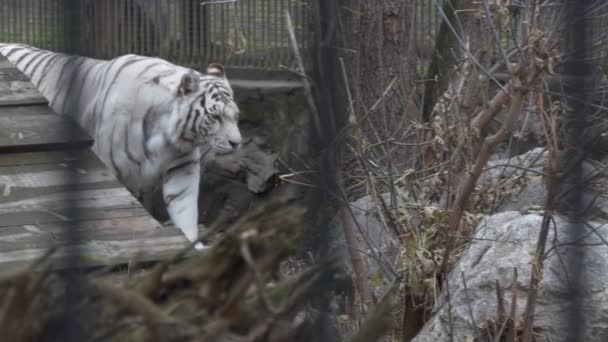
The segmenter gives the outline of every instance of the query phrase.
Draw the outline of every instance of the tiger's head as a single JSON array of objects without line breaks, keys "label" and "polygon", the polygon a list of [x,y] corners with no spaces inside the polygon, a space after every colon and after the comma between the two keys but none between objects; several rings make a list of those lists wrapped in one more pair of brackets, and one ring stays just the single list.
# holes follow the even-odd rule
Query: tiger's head
[{"label": "tiger's head", "polygon": [[211,64],[208,68],[206,74],[200,74],[192,70],[183,75],[179,84],[176,95],[180,101],[180,112],[185,113],[182,118],[181,138],[196,145],[203,146],[209,146],[215,154],[224,155],[235,151],[241,146],[242,138],[238,126],[239,110],[233,98],[233,91],[229,84],[222,66],[218,64]]}]

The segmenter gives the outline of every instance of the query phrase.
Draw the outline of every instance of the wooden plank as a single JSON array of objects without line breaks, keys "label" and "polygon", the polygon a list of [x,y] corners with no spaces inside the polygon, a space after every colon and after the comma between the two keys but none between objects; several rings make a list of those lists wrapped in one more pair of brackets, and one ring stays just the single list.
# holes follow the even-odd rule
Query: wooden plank
[{"label": "wooden plank", "polygon": [[43,105],[48,104],[47,99],[42,95],[25,75],[11,64],[4,56],[0,55],[0,106],[23,104],[39,104]]},{"label": "wooden plank", "polygon": [[91,146],[94,140],[75,122],[71,118],[55,114],[47,105],[29,105],[27,106],[10,106],[0,107],[0,153],[8,153],[34,151],[43,151],[74,148],[86,148]]},{"label": "wooden plank", "polygon": [[[179,251],[187,245],[187,241],[178,229],[161,226],[143,209],[141,205],[115,178],[90,149],[84,149],[79,151],[0,154],[0,274],[18,269],[44,253],[51,246],[61,246],[62,252],[54,256],[60,259],[76,251],[83,251],[86,265],[102,265],[110,263],[125,262],[137,255],[138,260],[158,260]],[[85,241],[80,246],[66,246],[66,227],[74,225]],[[70,207],[78,209],[75,213]]]},{"label": "wooden plank", "polygon": [[[118,182],[114,176],[92,152],[88,150],[73,151],[63,157],[57,152],[46,157],[44,163],[18,165],[30,154],[8,154],[0,155],[0,202],[0,227],[23,224],[40,224],[54,222],[65,222],[77,219],[94,219],[139,216],[146,214],[139,202]],[[73,206],[78,209],[78,218],[71,217],[70,210]]]},{"label": "wooden plank", "polygon": [[82,221],[77,224],[78,233],[86,236],[85,241],[79,245],[67,245],[68,238],[65,234],[65,225],[57,223],[40,225],[26,225],[0,228],[0,275],[15,272],[22,269],[34,260],[44,255],[49,248],[58,247],[57,251],[52,257],[56,263],[55,267],[60,268],[65,267],[61,263],[66,256],[79,254],[82,266],[96,266],[126,263],[132,260],[137,261],[149,261],[158,260],[170,257],[187,246],[188,242],[181,234],[177,234],[178,230],[168,227],[162,227],[149,217],[139,217],[98,220]]}]

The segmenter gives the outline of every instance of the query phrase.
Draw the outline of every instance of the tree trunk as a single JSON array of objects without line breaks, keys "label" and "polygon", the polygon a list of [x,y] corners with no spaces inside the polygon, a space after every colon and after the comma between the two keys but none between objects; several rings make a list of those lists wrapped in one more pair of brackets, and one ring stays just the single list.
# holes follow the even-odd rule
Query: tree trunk
[{"label": "tree trunk", "polygon": [[382,159],[386,160],[389,165],[400,163],[407,167],[412,165],[410,158],[413,154],[409,149],[395,146],[384,141],[389,138],[403,141],[403,135],[412,121],[419,119],[420,112],[413,93],[416,63],[415,39],[413,21],[413,0],[381,0],[377,1],[341,0],[341,18],[345,40],[343,54],[357,120],[370,144],[380,143]]},{"label": "tree trunk", "polygon": [[[484,67],[488,66],[492,50],[496,43],[484,26],[480,4],[462,0],[452,0],[445,3],[442,9],[449,21],[442,20],[435,42],[435,47],[425,80],[437,80],[435,81],[426,81],[423,99],[423,122],[429,122],[432,118],[432,111],[439,97],[445,93],[453,79],[455,69],[466,54],[460,42],[469,42],[469,49],[476,58]],[[459,39],[454,33],[452,28],[459,34]],[[472,82],[480,86],[483,82]]]}]

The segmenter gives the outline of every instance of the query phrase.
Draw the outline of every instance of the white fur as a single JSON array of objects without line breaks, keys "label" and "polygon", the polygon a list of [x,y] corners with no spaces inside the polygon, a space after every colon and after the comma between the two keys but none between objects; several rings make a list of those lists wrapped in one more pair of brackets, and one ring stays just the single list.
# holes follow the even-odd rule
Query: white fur
[{"label": "white fur", "polygon": [[[234,102],[232,90],[224,76],[222,68],[210,67],[211,75],[205,75],[170,63],[161,59],[131,55],[122,56],[110,61],[104,61],[53,53],[21,45],[0,44],[0,51],[32,80],[56,112],[73,116],[89,133],[95,140],[93,148],[102,161],[114,171],[126,187],[136,194],[161,186],[170,217],[190,241],[198,240],[198,199],[201,158],[209,158],[218,153],[230,153],[241,143],[241,137],[238,125],[238,108]],[[193,131],[193,127],[200,128],[204,121],[207,134]],[[205,117],[194,115],[196,111],[209,114]],[[212,116],[222,120],[208,121]],[[222,96],[209,96],[214,91]]]}]

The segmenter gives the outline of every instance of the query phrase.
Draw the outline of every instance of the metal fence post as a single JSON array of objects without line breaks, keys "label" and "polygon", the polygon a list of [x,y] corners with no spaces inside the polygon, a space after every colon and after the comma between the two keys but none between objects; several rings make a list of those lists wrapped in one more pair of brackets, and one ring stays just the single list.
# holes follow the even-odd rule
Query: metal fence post
[{"label": "metal fence post", "polygon": [[81,53],[80,49],[81,35],[82,30],[80,18],[81,10],[81,0],[63,0],[63,6],[65,15],[64,30],[66,46],[65,47],[67,53],[73,54],[77,54]]}]

